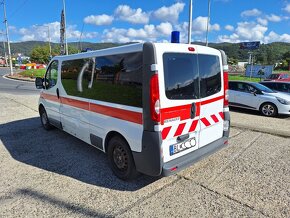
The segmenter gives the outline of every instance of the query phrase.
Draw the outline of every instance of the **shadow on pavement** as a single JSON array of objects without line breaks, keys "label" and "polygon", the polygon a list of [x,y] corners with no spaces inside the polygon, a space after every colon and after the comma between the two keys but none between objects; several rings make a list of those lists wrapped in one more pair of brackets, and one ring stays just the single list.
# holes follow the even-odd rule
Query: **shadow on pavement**
[{"label": "shadow on pavement", "polygon": [[122,191],[135,191],[144,187],[159,179],[142,175],[134,181],[125,182],[115,177],[109,167],[106,154],[87,144],[64,132],[57,129],[50,131],[46,131],[41,127],[39,117],[29,118],[31,119],[20,120],[0,125],[0,139],[11,155],[15,159],[26,164],[30,165],[52,172],[73,178],[82,182],[111,189],[114,189]]},{"label": "shadow on pavement", "polygon": [[25,198],[29,197],[44,203],[46,204],[50,204],[51,206],[60,208],[72,212],[74,215],[77,214],[81,216],[88,217],[113,217],[108,215],[100,213],[96,211],[89,208],[78,205],[71,203],[66,202],[62,200],[39,192],[32,189],[18,189],[14,194],[13,192],[14,198],[16,194],[17,195],[21,196],[25,196]]}]

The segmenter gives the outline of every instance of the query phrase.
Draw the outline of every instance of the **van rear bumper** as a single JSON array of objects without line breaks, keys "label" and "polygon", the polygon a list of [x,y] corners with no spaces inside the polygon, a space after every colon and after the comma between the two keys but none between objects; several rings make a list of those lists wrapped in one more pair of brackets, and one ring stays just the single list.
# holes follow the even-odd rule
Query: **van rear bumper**
[{"label": "van rear bumper", "polygon": [[190,166],[204,158],[216,152],[226,146],[227,146],[228,142],[228,137],[223,137],[199,149],[195,150],[195,151],[180,157],[168,162],[164,163],[163,168],[163,173],[162,171],[163,176],[169,176],[178,172],[185,168],[189,167]]}]

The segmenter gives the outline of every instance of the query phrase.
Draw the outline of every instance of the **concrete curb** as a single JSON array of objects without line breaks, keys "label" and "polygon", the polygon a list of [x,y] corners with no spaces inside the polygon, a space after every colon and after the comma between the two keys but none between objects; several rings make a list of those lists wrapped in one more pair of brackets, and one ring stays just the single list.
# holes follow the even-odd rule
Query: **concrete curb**
[{"label": "concrete curb", "polygon": [[7,74],[2,77],[14,80],[22,81],[31,82],[35,82],[35,79],[23,77],[19,77],[11,76],[8,74]]},{"label": "concrete curb", "polygon": [[269,134],[283,137],[290,138],[290,132],[288,131],[283,130],[279,129],[280,130],[275,129],[271,129],[257,126],[253,126],[242,124],[235,122],[231,122],[231,127],[233,127],[237,128],[250,130],[258,132],[265,133]]}]

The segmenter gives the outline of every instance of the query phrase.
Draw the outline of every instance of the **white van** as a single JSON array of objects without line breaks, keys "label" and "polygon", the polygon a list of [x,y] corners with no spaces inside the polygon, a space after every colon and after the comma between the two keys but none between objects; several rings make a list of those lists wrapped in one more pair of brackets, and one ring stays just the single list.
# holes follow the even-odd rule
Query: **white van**
[{"label": "white van", "polygon": [[230,115],[229,114],[227,88],[228,90],[227,62],[224,52],[211,48],[197,45],[160,43],[140,43],[113,48],[53,58],[49,65],[44,79],[36,78],[36,87],[42,89],[39,102],[39,111],[43,127],[48,130],[53,126],[63,130],[108,154],[109,163],[112,170],[116,176],[124,180],[134,178],[140,172],[151,176],[168,175],[175,173],[223,147],[228,143]]}]

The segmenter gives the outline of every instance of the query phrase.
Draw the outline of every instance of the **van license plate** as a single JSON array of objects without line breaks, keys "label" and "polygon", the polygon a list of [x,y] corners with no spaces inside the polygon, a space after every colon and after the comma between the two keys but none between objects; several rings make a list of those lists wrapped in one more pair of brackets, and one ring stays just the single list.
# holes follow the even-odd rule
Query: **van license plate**
[{"label": "van license plate", "polygon": [[196,138],[194,137],[192,138],[187,140],[183,142],[178,144],[170,145],[169,149],[170,151],[170,156],[174,155],[188,149],[192,148],[196,146]]}]

